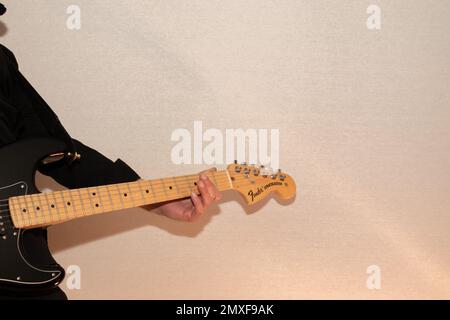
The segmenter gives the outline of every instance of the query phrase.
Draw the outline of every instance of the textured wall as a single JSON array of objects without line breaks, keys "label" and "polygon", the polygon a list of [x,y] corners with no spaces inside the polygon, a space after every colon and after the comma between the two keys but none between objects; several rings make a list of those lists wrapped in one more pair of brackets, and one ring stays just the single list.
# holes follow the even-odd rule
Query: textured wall
[{"label": "textured wall", "polygon": [[[192,173],[209,165],[174,165],[170,156],[174,143],[169,137],[177,127],[193,131],[193,121],[202,120],[205,129],[254,128],[279,129],[280,139],[280,166],[295,178],[300,189],[294,202],[285,206],[272,199],[250,210],[232,192],[196,224],[180,223],[139,209],[82,219],[50,228],[51,249],[62,266],[77,265],[81,268],[81,290],[70,290],[62,285],[70,298],[450,298],[450,128],[450,40],[450,4],[446,1],[325,0],[243,1],[149,1],[25,0],[4,1],[10,11],[0,21],[1,41],[16,53],[21,69],[57,113],[70,133],[113,159],[121,157],[146,178]],[[368,30],[366,9],[373,3],[381,8],[381,30]],[[81,9],[81,30],[68,30],[66,8],[74,3]],[[368,290],[366,269],[373,264],[381,268],[381,289]],[[52,183],[47,179],[39,179],[42,187]]]}]

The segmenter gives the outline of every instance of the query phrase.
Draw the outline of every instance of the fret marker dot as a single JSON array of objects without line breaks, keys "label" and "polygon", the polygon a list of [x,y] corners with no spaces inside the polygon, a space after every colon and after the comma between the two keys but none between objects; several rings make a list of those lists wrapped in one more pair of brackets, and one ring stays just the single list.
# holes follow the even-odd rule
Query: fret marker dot
[{"label": "fret marker dot", "polygon": [[169,189],[172,190],[172,186],[169,186]]},{"label": "fret marker dot", "polygon": [[40,207],[36,207],[36,210],[40,210]]},{"label": "fret marker dot", "polygon": [[24,209],[23,208],[23,212],[26,212],[28,210]]},{"label": "fret marker dot", "polygon": [[67,205],[70,206],[72,204],[69,202],[67,202]]},{"label": "fret marker dot", "polygon": [[51,208],[55,208],[55,205],[53,204],[52,203]]},{"label": "fret marker dot", "polygon": [[97,194],[94,192],[91,194],[94,196]]},{"label": "fret marker dot", "polygon": [[149,190],[146,190],[146,193],[149,193]]},{"label": "fret marker dot", "polygon": [[95,204],[96,207],[100,207],[99,206],[98,202],[97,204]]},{"label": "fret marker dot", "polygon": [[124,193],[125,198],[127,195],[127,193]]}]

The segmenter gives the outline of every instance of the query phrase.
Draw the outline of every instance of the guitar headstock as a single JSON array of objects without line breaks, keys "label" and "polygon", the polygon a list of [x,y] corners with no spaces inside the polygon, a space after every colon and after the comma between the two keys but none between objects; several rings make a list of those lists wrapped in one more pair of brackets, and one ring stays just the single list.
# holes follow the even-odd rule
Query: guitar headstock
[{"label": "guitar headstock", "polygon": [[243,195],[249,205],[251,205],[263,199],[271,193],[274,192],[282,199],[290,199],[296,194],[296,186],[294,180],[288,175],[279,170],[275,172],[263,166],[249,165],[245,163],[239,164],[235,161],[235,163],[228,166],[227,170],[230,177],[233,188]]}]

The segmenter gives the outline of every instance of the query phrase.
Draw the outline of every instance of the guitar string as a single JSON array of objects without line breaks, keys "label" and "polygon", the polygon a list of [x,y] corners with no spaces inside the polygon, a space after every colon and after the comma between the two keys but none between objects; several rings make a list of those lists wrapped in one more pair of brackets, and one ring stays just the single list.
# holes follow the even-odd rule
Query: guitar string
[{"label": "guitar string", "polygon": [[[142,184],[146,184],[147,184],[151,187],[157,187],[165,185],[170,185],[169,181],[165,183],[164,182],[160,182],[156,180],[141,180],[129,182],[115,184],[107,185],[95,186],[83,188],[69,189],[63,191],[69,191],[69,192],[77,189],[81,190],[82,189],[95,189],[108,187],[117,185],[120,186],[125,186],[129,184],[141,184],[138,188],[143,188]],[[185,176],[180,176],[163,178],[157,180],[167,180],[171,179],[175,181],[174,185],[176,186],[180,183],[184,183],[188,182],[189,186],[192,182],[187,180],[192,177],[193,181],[195,177],[195,182],[198,180],[196,175],[187,175]],[[9,197],[8,199],[0,199],[0,202],[4,201],[7,202],[9,201]],[[218,178],[223,179],[223,176]],[[54,191],[57,192],[63,192],[61,191]],[[217,177],[213,178],[217,180]],[[176,180],[182,180],[177,182]],[[41,192],[36,194],[42,194]],[[221,171],[217,173],[222,173]],[[15,197],[17,196],[12,196]]]},{"label": "guitar string", "polygon": [[[35,195],[39,197],[43,195],[47,195],[58,194],[63,197],[65,195],[61,193],[63,192],[70,193],[78,189],[69,189],[62,191],[58,191],[47,193],[39,193],[21,196],[13,196],[16,197],[30,197],[33,195]],[[187,183],[183,182],[183,185],[177,184],[179,190],[180,189],[185,188],[189,189],[194,188],[191,183],[185,184]],[[136,189],[138,190],[133,190],[133,192],[144,192],[142,188],[142,186],[132,185],[131,184],[132,189]],[[221,180],[219,184],[225,182],[228,184],[228,178],[224,178],[220,178],[215,180],[217,181]],[[246,186],[254,184],[253,182],[248,182],[246,178],[242,178],[240,179],[245,179],[244,182],[243,186]],[[96,189],[95,193],[99,192],[100,193],[102,191],[98,191],[98,188],[104,188],[104,186],[100,186],[96,187],[88,187],[91,189]],[[164,191],[160,191],[156,192],[158,195],[162,194],[166,194],[167,190],[162,190]],[[80,200],[85,200],[92,199],[91,197],[87,198],[81,197]],[[0,203],[2,201],[7,202],[10,200],[8,199],[0,199]],[[0,204],[0,206],[6,206],[9,204]],[[151,195],[155,194],[155,198],[157,197],[155,193],[153,191]],[[150,190],[147,191],[149,191],[148,193],[145,189],[146,193],[150,194]],[[90,193],[95,190],[92,190],[88,193]],[[158,184],[162,186],[163,183]],[[58,201],[58,198],[54,200]],[[153,186],[155,186],[154,183]],[[191,188],[188,187],[191,186]],[[65,202],[64,199],[63,202]]]},{"label": "guitar string", "polygon": [[[250,185],[254,185],[254,183],[250,182],[248,182],[247,178],[239,176],[238,179],[242,180],[245,182],[241,184],[242,188]],[[38,217],[43,218],[52,217],[52,213],[48,215],[41,215]],[[142,194],[142,190],[140,187],[132,185],[134,186],[132,187],[137,187],[138,190],[134,190],[133,192],[139,192],[139,190]],[[167,192],[164,190],[161,192],[156,192],[159,194],[164,194]],[[224,180],[228,182],[228,177],[224,178],[221,178],[223,182],[223,180]],[[88,200],[85,198],[80,198],[81,201]],[[0,210],[0,213],[8,211],[6,210]],[[84,204],[83,207],[81,211],[85,212]],[[61,219],[61,214],[57,214],[58,216],[59,217],[56,217]],[[58,207],[61,202],[57,201],[54,202],[58,203]],[[9,214],[5,215],[1,217],[10,216],[10,214]],[[161,202],[163,202],[166,200],[162,200],[155,203]],[[65,199],[61,199],[63,203],[67,202],[63,200]],[[3,199],[1,200],[8,201],[8,199],[7,199]],[[161,186],[165,183],[160,183]],[[177,198],[179,197],[177,197],[172,200],[178,199]],[[89,187],[92,188],[97,188],[95,187]],[[66,191],[71,191],[70,189]],[[35,213],[34,211],[35,215],[36,217],[36,211]],[[235,177],[235,181],[237,182],[236,179]],[[27,218],[30,219],[30,217]],[[156,200],[156,195],[155,198]],[[88,198],[91,199],[93,198]],[[74,216],[77,217],[79,216]]]},{"label": "guitar string", "polygon": [[[123,186],[127,185],[132,184],[131,187],[136,188],[143,191],[142,187],[146,187],[141,184],[149,184],[150,188],[154,187],[158,187],[164,185],[165,188],[167,188],[168,182],[164,183],[164,182],[159,183],[153,180],[143,180],[141,181],[136,181],[124,183],[120,183],[116,185],[123,185]],[[192,186],[192,181],[187,181],[187,178],[192,177],[192,178],[197,177],[193,175],[191,176],[171,177],[167,178],[163,178],[164,180],[173,179],[175,183],[175,187],[180,187],[180,183],[183,184],[181,187],[186,187],[186,182]],[[104,185],[100,186],[96,186],[83,188],[77,190],[86,189],[97,189],[89,191],[89,192],[93,191],[98,192],[98,188],[106,188],[113,185]],[[228,175],[224,177],[220,176],[213,179],[217,182],[219,180],[222,182],[226,181],[228,185],[229,183]],[[51,192],[50,194],[66,192],[69,193],[77,189],[68,189],[67,190]],[[239,176],[234,180],[239,179],[245,179],[246,182],[249,177],[243,177]],[[0,199],[0,202],[5,201],[3,202],[8,202],[9,198],[7,199]],[[36,195],[41,195],[47,193],[36,193]],[[178,180],[183,179],[177,183],[176,179]],[[270,177],[270,175],[266,175],[266,177]],[[245,184],[253,184],[253,182]],[[25,196],[31,196],[31,194]],[[160,192],[165,193],[166,191]],[[19,196],[13,196],[16,197],[21,197]],[[195,187],[197,185],[194,183]],[[140,184],[139,186],[136,184]]]},{"label": "guitar string", "polygon": [[[152,186],[168,185],[162,180],[166,180],[173,179],[176,187],[177,183],[176,179],[177,180],[181,180],[181,183],[185,183],[189,179],[197,181],[199,175],[185,175],[183,176],[175,176],[152,180],[141,180],[121,183],[109,185],[95,186],[83,188],[79,188],[82,189],[102,188],[114,185],[126,185],[136,183],[147,183]],[[220,171],[210,173],[212,175],[223,174],[228,170],[222,170]],[[218,178],[222,179],[229,180],[228,174],[226,177],[220,176]],[[259,176],[271,177],[271,174],[261,175]],[[8,201],[10,199],[0,199],[0,202],[4,201]],[[76,189],[69,189],[66,191],[74,190]],[[240,175],[236,178],[242,178]],[[217,177],[212,178],[217,179]],[[163,182],[158,182],[160,180]],[[246,179],[248,178],[243,177]],[[209,176],[209,174],[206,175]]]},{"label": "guitar string", "polygon": [[[165,194],[166,195],[167,190],[162,190],[164,191],[159,191],[151,193],[151,195],[149,191],[149,196],[153,196],[154,200],[157,200],[155,203],[167,201],[166,199],[162,199],[162,200],[157,199],[161,194]],[[64,199],[62,199],[65,195],[61,194],[61,199],[57,199],[54,196],[52,204],[54,204],[58,206],[63,205],[67,202],[71,202]],[[88,200],[92,200],[92,198],[88,196],[88,198],[84,197],[80,197],[74,201],[73,197],[71,196],[70,195],[71,200],[76,203],[79,199],[82,202],[83,210],[81,211],[85,211],[85,209],[83,203]],[[141,195],[143,191],[140,187],[136,186],[132,186],[133,191],[130,192],[137,193],[141,193]],[[224,182],[224,181],[228,182],[227,179],[217,179],[218,183],[219,184]],[[175,198],[174,199],[180,198],[181,192],[176,192],[178,193],[174,194]],[[27,208],[30,203],[28,201],[24,201]],[[192,188],[193,187],[189,188],[190,183],[187,187],[184,183],[184,187],[188,188],[186,189],[188,190]],[[35,194],[39,197],[46,194]],[[179,189],[181,189],[182,185],[181,187],[179,184]],[[33,203],[33,199],[31,199],[31,203]],[[10,204],[6,204],[3,206],[7,206]],[[70,193],[71,190],[66,190]],[[246,185],[249,183],[246,183],[242,185]],[[100,197],[101,202],[102,201],[102,197]],[[192,192],[191,189],[188,193]],[[190,196],[186,194],[186,197]],[[145,198],[142,195],[141,198]],[[6,210],[2,211],[5,212]],[[130,199],[132,198],[131,196]],[[48,200],[47,198],[46,201]],[[9,200],[4,200],[7,201]]]},{"label": "guitar string", "polygon": [[[100,191],[97,189],[111,187],[114,185],[104,185],[100,186],[96,186],[84,188],[70,189],[65,190],[61,191],[57,191],[48,193],[38,193],[26,195],[18,196],[12,196],[15,197],[22,197],[26,196],[30,197],[33,195],[57,194],[64,192],[70,193],[76,190],[80,190],[85,189],[83,190],[91,189],[89,193],[95,192],[96,193]],[[142,183],[146,183],[146,181],[140,182],[136,181],[134,182],[124,183],[120,183],[119,185],[123,184],[124,187],[127,184],[133,184],[130,186],[134,189],[138,189],[137,191],[145,192],[144,191],[145,188],[142,188],[148,186],[143,186]],[[189,186],[194,187],[197,185],[193,184],[185,179],[184,181],[175,182],[174,186],[179,188],[180,190],[183,186],[190,190]],[[152,187],[158,187],[164,185],[164,190],[167,186],[171,187],[168,182],[164,183],[154,183],[152,182],[149,188],[145,190],[145,191],[149,190],[149,194]],[[215,178],[216,181],[220,181],[220,183],[227,182],[228,178],[226,177]],[[6,199],[0,199],[0,202],[8,202],[10,198]],[[166,193],[164,191],[158,193]],[[140,183],[141,185],[136,185]],[[6,204],[2,204],[5,206]],[[86,200],[87,198],[83,199]],[[136,190],[133,191],[136,192]],[[129,192],[124,192],[127,193]]]},{"label": "guitar string", "polygon": [[[57,204],[57,205],[68,202],[62,198],[64,197],[64,194],[59,194],[56,191],[51,193],[39,193],[33,194],[38,197],[42,198],[42,196],[48,197],[50,194],[53,198],[53,204]],[[157,192],[153,191],[152,193],[146,192],[156,200],[163,203],[164,199],[160,200],[156,198],[164,194],[166,196],[163,198],[167,198],[166,193],[168,192],[165,190],[161,191],[157,189]],[[141,193],[145,192],[139,187],[135,186],[130,186],[132,187],[130,192],[137,193],[135,192]],[[189,193],[192,192],[191,188],[194,189],[195,187],[188,188],[191,184],[178,185],[179,189],[186,188]],[[73,201],[74,197],[69,194],[78,189],[69,189],[64,191],[66,191],[66,195]],[[89,197],[78,197],[77,201],[78,200],[83,201],[92,200],[93,198]],[[250,185],[254,185],[254,183],[245,181],[241,185],[242,187],[246,187]],[[32,201],[26,201],[23,203],[28,204],[36,200],[32,199],[28,199]],[[181,192],[177,192],[174,196],[178,196],[185,193]],[[0,206],[6,207],[10,203],[0,204]],[[27,195],[23,196],[16,196],[19,197],[27,197],[31,198],[32,195]],[[8,202],[10,199],[4,199],[0,201]],[[54,194],[60,196],[60,199],[55,198]],[[100,193],[101,195],[101,191],[96,191]],[[102,201],[101,197],[98,198]],[[224,180],[220,181],[224,183]],[[128,198],[131,199],[132,197]]]}]

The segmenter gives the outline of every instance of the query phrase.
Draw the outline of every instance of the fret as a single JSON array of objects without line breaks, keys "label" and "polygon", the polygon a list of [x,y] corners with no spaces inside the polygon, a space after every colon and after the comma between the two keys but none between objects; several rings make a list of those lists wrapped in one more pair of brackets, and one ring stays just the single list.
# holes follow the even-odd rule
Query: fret
[{"label": "fret", "polygon": [[92,191],[90,187],[86,188],[85,188],[81,194],[82,197],[88,201],[87,217],[88,216],[94,214],[95,214],[94,203],[95,205],[96,199],[96,192]]},{"label": "fret", "polygon": [[117,197],[118,197],[121,203],[121,209],[125,209],[125,204],[123,200],[121,192],[119,188],[118,184],[115,184],[114,186],[118,193],[117,192]]},{"label": "fret", "polygon": [[172,177],[173,183],[173,187],[174,185],[177,194],[180,195],[180,194],[177,182],[175,177]]},{"label": "fret", "polygon": [[187,176],[183,179],[187,182],[186,190],[187,188],[186,195],[189,196],[194,192],[194,193],[198,193],[198,190],[196,190],[197,186],[197,176]]},{"label": "fret", "polygon": [[168,196],[166,200],[171,200],[180,198],[180,195],[174,186],[174,181],[171,182],[170,180],[174,180],[172,179],[174,178],[165,178],[167,179],[163,179],[167,182],[165,183],[166,187],[165,190],[167,191],[168,195]]},{"label": "fret", "polygon": [[59,221],[61,220],[58,207],[56,202],[55,193],[56,192],[52,192],[47,194],[47,201],[50,196],[51,198],[50,204],[50,208],[49,210],[54,212],[55,213],[50,215],[55,218],[55,221]]},{"label": "fret", "polygon": [[109,193],[114,205],[115,209],[117,210],[124,209],[124,205],[120,196],[120,194],[119,189],[115,187],[115,185],[108,187]]},{"label": "fret", "polygon": [[62,220],[65,220],[69,218],[69,213],[68,209],[66,205],[66,198],[65,200],[63,192],[59,191],[56,193],[60,196],[60,200],[58,204],[61,210],[61,212],[63,208],[64,212]]},{"label": "fret", "polygon": [[139,199],[137,197],[139,192],[138,192],[133,189],[133,192],[131,187],[135,185],[135,182],[131,182],[133,183],[126,183],[128,189],[130,194],[129,195],[130,198],[133,205],[133,207],[138,207],[140,203]]},{"label": "fret", "polygon": [[29,219],[34,222],[38,222],[37,215],[36,217],[36,212],[33,199],[32,196],[34,195],[30,195],[27,197],[25,197],[25,199],[27,203],[28,209],[27,208]]},{"label": "fret", "polygon": [[20,200],[19,198],[15,198],[16,206],[18,210],[17,213],[19,213],[15,216],[18,218],[18,223],[20,223],[20,225],[24,225],[26,223],[24,219],[24,218],[21,213],[22,213],[22,209],[20,204]]},{"label": "fret", "polygon": [[36,207],[38,207],[35,203],[36,200],[35,199],[37,195],[36,194],[32,194],[27,197],[27,199],[31,206],[29,213],[31,218],[34,222],[39,224],[40,223]]},{"label": "fret", "polygon": [[44,197],[40,196],[42,195],[38,193],[36,198],[38,202],[39,210],[37,210],[37,213],[40,217],[42,221],[42,223],[49,223],[48,218],[46,214],[47,209],[44,204],[43,199],[44,201]]},{"label": "fret", "polygon": [[[20,210],[19,212],[22,220],[24,224],[27,223],[28,218],[26,206],[24,198],[24,196],[19,196],[21,197],[17,197],[17,199],[19,203]],[[25,210],[25,211],[22,210],[26,209]]]},{"label": "fret", "polygon": [[183,178],[181,177],[177,179],[178,181],[178,187],[180,191],[180,195],[181,195],[184,197],[189,197],[191,193],[191,185],[193,185],[193,182],[188,178],[190,177],[185,177]]},{"label": "fret", "polygon": [[182,197],[186,197],[186,190],[185,192],[186,187],[186,183],[189,187],[189,181],[186,181],[186,179],[174,177],[174,181],[176,188],[178,196]]},{"label": "fret", "polygon": [[140,181],[135,182],[135,184],[138,188],[140,192],[142,204],[143,205],[147,204],[147,200],[145,196],[144,190],[142,188],[142,180],[138,180]]},{"label": "fret", "polygon": [[23,217],[26,222],[27,219],[29,223],[32,224],[31,219],[31,215],[29,214],[30,210],[29,206],[28,208],[27,198],[26,196],[22,196],[21,199],[22,199],[24,203],[23,206],[24,210],[22,210]]},{"label": "fret", "polygon": [[113,209],[111,210],[115,210],[117,209],[114,203],[113,202],[110,191],[109,192],[109,187],[107,186],[104,187],[106,193],[107,193],[108,198],[110,205],[110,207]]},{"label": "fret", "polygon": [[[166,180],[169,184],[168,189],[171,197],[174,196],[178,195],[178,191],[176,187],[175,185],[174,187],[175,181],[173,177],[171,178],[167,178]],[[172,180],[172,182],[169,180],[170,179]],[[169,183],[170,181],[172,183]]]},{"label": "fret", "polygon": [[74,200],[72,196],[72,191],[70,190],[65,190],[62,192],[64,195],[64,197],[66,200],[65,206],[67,207],[67,211],[69,212],[69,218],[71,219],[76,218],[78,217],[78,213],[75,206],[74,205]]},{"label": "fret", "polygon": [[168,199],[169,197],[167,192],[165,182],[164,184],[164,179],[158,179],[160,180],[162,184],[160,185],[163,185],[159,188],[162,188],[163,192],[165,196],[165,199],[163,201]]},{"label": "fret", "polygon": [[76,212],[73,206],[73,199],[71,195],[71,191],[69,190],[65,190],[61,192],[61,193],[65,200],[66,201],[62,204],[66,207],[66,210],[68,214],[67,218],[71,219],[77,216]]},{"label": "fret", "polygon": [[73,189],[72,191],[71,189],[73,199],[77,204],[76,208],[77,212],[77,216],[82,217],[87,215],[87,212],[84,201],[80,192],[80,189]]},{"label": "fret", "polygon": [[122,201],[123,205],[124,203],[124,208],[129,208],[131,207],[130,203],[129,192],[125,187],[124,183],[120,183],[122,184],[118,184],[117,187],[119,191],[119,196]]},{"label": "fret", "polygon": [[184,180],[187,181],[187,187],[186,185],[188,196],[192,195],[190,194],[192,193],[198,193],[198,190],[196,190],[197,186],[197,178],[192,176],[188,176],[184,177]]},{"label": "fret", "polygon": [[98,197],[99,201],[98,200],[99,207],[97,208],[101,208],[102,213],[107,212],[112,210],[108,210],[108,208],[105,204],[106,202],[104,198],[104,195],[102,191],[102,188],[98,186],[95,187]]},{"label": "fret", "polygon": [[88,210],[86,209],[85,200],[83,197],[82,190],[83,190],[84,193],[86,191],[82,189],[76,189],[73,191],[76,192],[79,198],[82,210],[82,216],[87,216],[89,213],[89,208]]},{"label": "fret", "polygon": [[152,203],[156,203],[158,202],[156,197],[152,181],[150,180],[148,180],[148,183],[150,187],[150,189],[152,193],[153,199]]},{"label": "fret", "polygon": [[24,222],[20,214],[21,210],[18,198],[16,197],[9,199],[10,209],[11,210],[11,203],[15,212],[11,211],[11,215],[14,219],[12,220],[16,220],[18,226],[21,226]]},{"label": "fret", "polygon": [[103,210],[106,212],[113,211],[116,209],[112,204],[109,196],[109,192],[108,192],[106,187],[104,186],[99,186],[98,189],[101,195],[101,198],[103,206]]},{"label": "fret", "polygon": [[106,212],[106,209],[104,205],[104,200],[103,200],[101,192],[99,191],[97,187],[95,188],[96,192],[96,200],[94,206],[95,206],[94,209],[96,214],[98,213],[102,213]]},{"label": "fret", "polygon": [[42,199],[45,200],[46,207],[44,215],[45,214],[47,217],[47,219],[50,223],[54,221],[49,202],[48,201],[48,193],[42,193],[41,196]]},{"label": "fret", "polygon": [[129,183],[124,183],[124,187],[125,185],[127,192],[126,190],[127,195],[126,197],[128,198],[131,203],[131,207],[135,207],[135,203],[133,197],[135,192],[133,192],[131,191]]},{"label": "fret", "polygon": [[[65,206],[64,205],[64,199],[60,193],[60,191],[58,191],[52,193],[56,210],[56,212],[58,215],[58,219],[62,221],[61,217],[67,217],[67,210]],[[59,200],[58,198],[57,196],[59,196]],[[61,206],[62,204],[62,208]]]},{"label": "fret", "polygon": [[98,190],[94,187],[90,187],[88,188],[87,189],[87,196],[89,200],[91,206],[88,215],[95,214],[97,214],[99,210],[101,200],[98,194]]},{"label": "fret", "polygon": [[83,210],[81,200],[78,193],[74,190],[70,190],[70,197],[72,200],[72,206],[76,217],[79,217],[83,215]]}]

